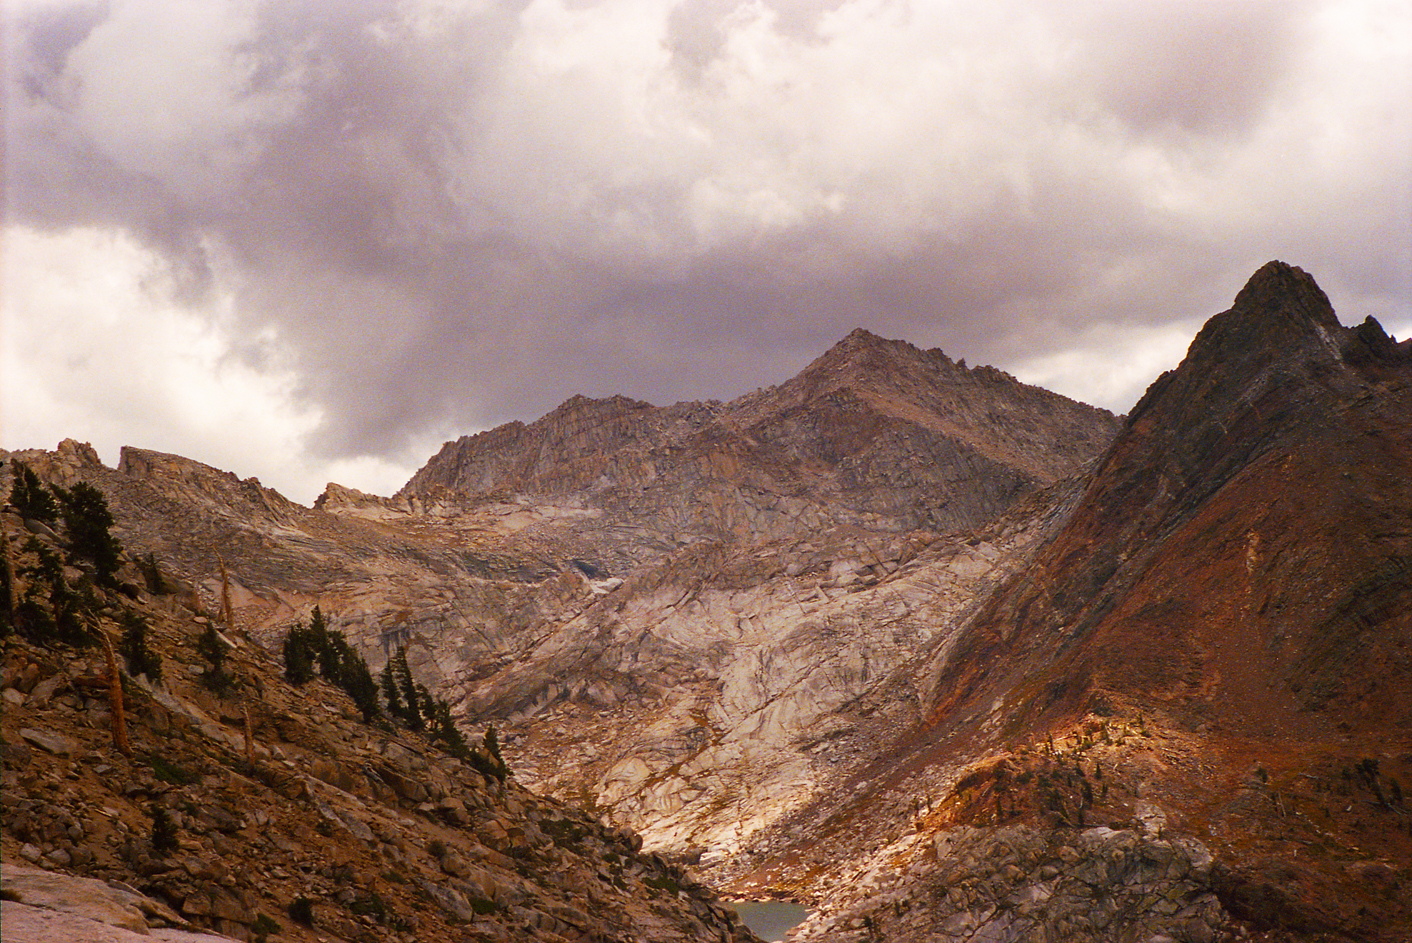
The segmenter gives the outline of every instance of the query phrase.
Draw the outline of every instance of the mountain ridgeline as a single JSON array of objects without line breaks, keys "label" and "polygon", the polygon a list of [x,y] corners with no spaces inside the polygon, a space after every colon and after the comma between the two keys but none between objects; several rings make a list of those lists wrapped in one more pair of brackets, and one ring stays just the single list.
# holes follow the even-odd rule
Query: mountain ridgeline
[{"label": "mountain ridgeline", "polygon": [[604,557],[621,566],[650,563],[667,551],[698,540],[770,540],[846,524],[885,533],[923,528],[946,531],[970,528],[994,517],[1024,494],[1073,473],[1107,446],[1116,425],[1112,415],[1023,383],[991,367],[969,369],[937,350],[926,351],[857,330],[787,383],[725,403],[684,403],[662,408],[617,396],[599,401],[577,396],[533,424],[512,423],[449,443],[396,495],[416,508],[475,505],[496,497],[521,496],[542,504],[569,504],[598,511],[586,540],[617,529],[634,533],[632,542],[603,544]]},{"label": "mountain ridgeline", "polygon": [[[480,854],[440,833],[425,863],[391,836],[400,818],[454,826],[458,814],[441,796],[416,795],[391,721],[371,742],[281,692],[278,709],[255,713],[271,757],[310,786],[293,800],[352,815],[320,794],[321,782],[381,802],[370,849],[415,878],[417,894],[368,875],[353,893],[436,924],[463,919],[470,939],[720,939],[737,931],[710,900],[706,884],[741,898],[792,898],[814,911],[795,934],[801,940],[1394,941],[1412,937],[1412,341],[1397,342],[1371,320],[1347,328],[1305,271],[1272,261],[1213,317],[1178,367],[1157,379],[1126,418],[1021,383],[995,369],[855,331],[792,379],[726,403],[574,398],[537,420],[450,441],[393,497],[367,495],[334,485],[306,509],[261,486],[178,456],[127,448],[115,470],[79,443],[14,455],[47,484],[96,486],[113,510],[128,601],[150,616],[177,653],[194,618],[250,642],[238,661],[248,680],[314,607],[378,675],[394,656],[442,711],[442,723],[498,731],[511,775],[508,786],[446,761],[438,782],[463,782],[470,841],[490,853],[473,860],[484,894],[444,864],[445,853]],[[64,718],[34,705],[30,664],[55,665],[53,656],[13,639],[6,649],[6,741]],[[192,717],[240,717],[227,695],[187,693],[181,680],[150,686]],[[8,811],[2,847],[6,861],[49,856],[35,805],[21,835]],[[192,910],[172,887],[148,881],[183,917],[227,932],[253,933],[249,924]],[[142,857],[71,856],[63,869],[122,878]],[[381,938],[406,931],[391,919],[338,924],[346,938]],[[38,803],[39,775],[6,779],[6,801]],[[182,601],[156,596],[136,565],[160,566]],[[313,682],[326,709],[351,716],[339,690]],[[546,877],[555,859],[579,875],[558,885]],[[656,907],[654,891],[681,890],[675,910]],[[267,881],[270,900],[296,895],[294,883]],[[7,510],[6,529],[44,531]]]}]

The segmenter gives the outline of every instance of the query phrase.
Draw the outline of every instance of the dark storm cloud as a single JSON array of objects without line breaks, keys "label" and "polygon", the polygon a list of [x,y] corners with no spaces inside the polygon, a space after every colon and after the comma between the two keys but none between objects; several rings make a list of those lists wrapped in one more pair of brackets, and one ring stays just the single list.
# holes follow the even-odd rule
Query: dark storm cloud
[{"label": "dark storm cloud", "polygon": [[[228,294],[239,333],[273,329],[298,357],[299,399],[324,410],[310,447],[329,455],[388,454],[429,427],[464,429],[541,414],[574,393],[622,393],[659,402],[734,394],[786,378],[857,325],[977,361],[1011,365],[1080,344],[1096,324],[1158,327],[1220,309],[1251,270],[1275,255],[1306,266],[1376,313],[1405,301],[1408,198],[1406,44],[1362,49],[1369,17],[1407,25],[1407,7],[1333,3],[929,3],[690,0],[681,3],[217,2],[114,1],[26,6],[13,22],[9,178],[12,221],[51,230],[93,225],[132,231],[170,260],[185,299]],[[1328,57],[1356,50],[1392,70],[1369,87]],[[258,369],[268,345],[254,342],[232,353]]]}]

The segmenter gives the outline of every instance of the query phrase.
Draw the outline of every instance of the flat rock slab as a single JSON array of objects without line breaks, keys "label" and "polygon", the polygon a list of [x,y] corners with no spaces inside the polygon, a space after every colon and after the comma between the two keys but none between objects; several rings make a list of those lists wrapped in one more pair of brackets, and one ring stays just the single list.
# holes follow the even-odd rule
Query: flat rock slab
[{"label": "flat rock slab", "polygon": [[51,731],[25,728],[20,730],[20,737],[32,745],[49,753],[64,756],[70,755],[76,752],[79,747],[78,741],[70,737]]},{"label": "flat rock slab", "polygon": [[72,913],[6,901],[0,912],[0,937],[8,943],[118,943],[151,943],[156,940],[168,943],[235,943],[228,937],[170,929],[137,932],[108,924]]},{"label": "flat rock slab", "polygon": [[[49,872],[8,863],[0,864],[0,885],[6,891],[4,940],[21,939],[11,935],[9,919],[12,909],[19,910],[18,904],[52,913],[62,913],[117,929],[143,935],[152,933],[145,917],[150,914],[177,923],[182,922],[169,908],[130,889],[91,879]],[[71,941],[89,937],[72,936],[64,939]]]}]

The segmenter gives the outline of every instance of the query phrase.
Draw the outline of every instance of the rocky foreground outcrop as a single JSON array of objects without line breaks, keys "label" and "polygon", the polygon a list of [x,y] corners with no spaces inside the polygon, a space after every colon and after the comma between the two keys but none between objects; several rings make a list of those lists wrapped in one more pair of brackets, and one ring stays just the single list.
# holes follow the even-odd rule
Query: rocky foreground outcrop
[{"label": "rocky foreground outcrop", "polygon": [[[501,778],[482,751],[480,763],[458,760],[423,736],[377,717],[366,723],[344,692],[319,680],[293,687],[261,645],[202,610],[194,591],[127,560],[110,583],[82,563],[57,564],[71,532],[4,510],[7,557],[15,566],[2,667],[3,833],[5,940],[45,940],[61,926],[78,935],[70,918],[22,910],[14,905],[72,911],[61,899],[95,898],[87,913],[138,934],[148,929],[211,930],[237,939],[472,940],[716,941],[753,939],[707,889],[661,858],[641,852],[641,839]],[[160,658],[160,669],[120,675],[121,700],[101,645],[72,645],[84,634],[117,638],[144,625],[147,650]],[[115,903],[89,886],[49,887],[9,864],[121,883],[129,890]],[[213,674],[212,639],[225,652],[219,678]]]},{"label": "rocky foreground outcrop", "polygon": [[[932,836],[918,836],[902,869],[870,873],[842,891],[836,908],[844,913],[811,923],[797,939],[857,943],[880,939],[924,939],[1000,941],[1059,940],[1086,943],[1117,938],[1147,941],[1166,939],[1205,943],[1215,940],[1230,920],[1212,887],[1212,856],[1200,843],[1190,839],[1171,840],[1100,826],[1083,830],[1057,830],[1018,826],[981,829],[963,826]],[[868,903],[861,913],[849,907],[862,899]]]},{"label": "rocky foreground outcrop", "polygon": [[5,862],[0,865],[0,881],[6,900],[0,911],[0,934],[5,940],[26,943],[138,943],[157,939],[166,943],[223,943],[233,938],[175,927],[186,923],[162,902],[139,893],[119,881],[99,881]]}]

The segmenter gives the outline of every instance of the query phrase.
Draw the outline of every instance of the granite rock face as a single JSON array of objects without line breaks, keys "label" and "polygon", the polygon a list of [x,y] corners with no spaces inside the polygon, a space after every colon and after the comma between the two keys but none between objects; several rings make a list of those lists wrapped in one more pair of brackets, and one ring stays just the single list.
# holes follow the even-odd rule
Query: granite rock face
[{"label": "granite rock face", "polygon": [[1061,519],[1080,470],[1099,455],[1118,425],[1115,417],[1003,375],[857,330],[790,381],[727,403],[684,403],[661,408],[625,399],[573,399],[536,423],[509,425],[448,444],[397,495],[385,499],[332,485],[310,510],[248,480],[175,456],[128,447],[112,471],[75,444],[22,457],[54,480],[91,479],[110,496],[123,540],[138,554],[151,554],[198,599],[215,609],[224,564],[238,624],[271,646],[315,604],[379,669],[386,655],[405,645],[418,680],[451,699],[465,722],[497,724],[523,780],[641,831],[651,847],[710,862],[731,855],[750,834],[797,806],[859,751],[849,740],[859,700],[914,655],[946,637],[986,590],[1019,566]]}]

